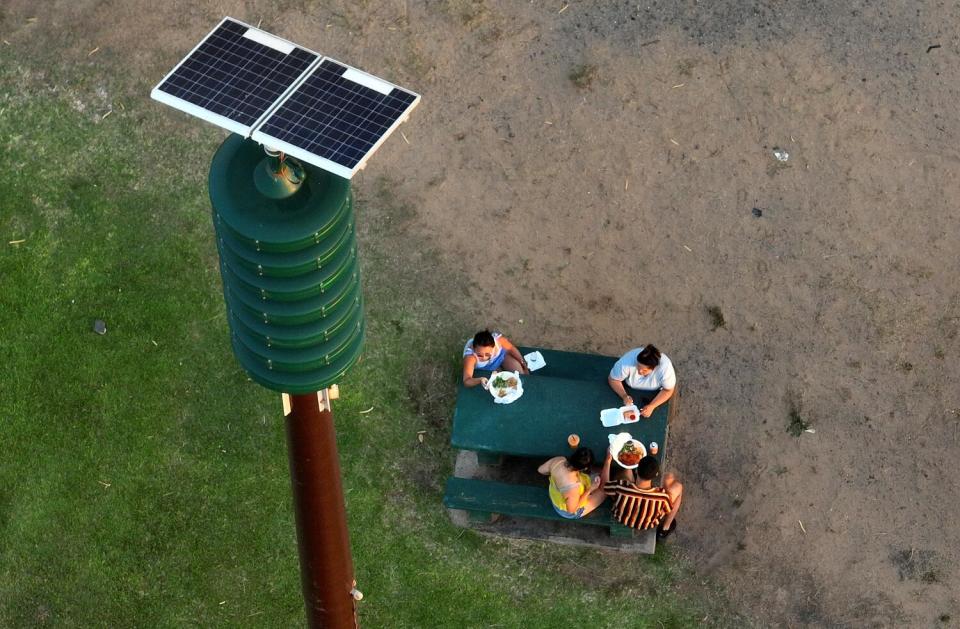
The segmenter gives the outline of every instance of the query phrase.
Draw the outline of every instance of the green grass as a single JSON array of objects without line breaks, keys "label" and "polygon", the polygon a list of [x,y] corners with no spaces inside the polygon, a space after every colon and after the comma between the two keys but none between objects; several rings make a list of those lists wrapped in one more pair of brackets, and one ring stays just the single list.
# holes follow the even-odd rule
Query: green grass
[{"label": "green grass", "polygon": [[[277,395],[251,383],[233,359],[229,346],[205,186],[207,167],[221,134],[209,127],[182,138],[157,122],[167,114],[145,99],[132,99],[108,118],[77,105],[68,90],[54,90],[8,57],[0,57],[0,333],[3,361],[0,426],[0,627],[299,626],[303,617],[281,409]],[[463,302],[462,283],[437,273],[438,255],[406,232],[412,211],[390,195],[390,181],[380,181],[358,195],[369,334],[365,357],[342,384],[336,415],[357,579],[366,597],[360,605],[361,622],[367,627],[553,627],[588,619],[592,626],[687,627],[706,617],[725,618],[713,591],[691,585],[692,573],[666,549],[649,559],[542,544],[490,539],[453,528],[439,502],[453,456],[448,444],[459,343],[470,330],[447,308]],[[91,332],[94,319],[106,320],[106,336]]]}]

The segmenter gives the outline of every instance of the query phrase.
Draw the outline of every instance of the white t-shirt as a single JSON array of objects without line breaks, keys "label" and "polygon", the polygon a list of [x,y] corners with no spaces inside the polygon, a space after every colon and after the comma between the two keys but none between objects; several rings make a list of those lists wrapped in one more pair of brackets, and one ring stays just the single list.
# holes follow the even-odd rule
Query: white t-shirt
[{"label": "white t-shirt", "polygon": [[676,375],[671,361],[665,354],[661,354],[658,366],[654,368],[652,372],[646,376],[642,376],[638,373],[637,364],[637,357],[643,346],[628,351],[617,361],[611,370],[609,377],[614,380],[621,381],[633,389],[646,390],[675,389],[676,385]]}]

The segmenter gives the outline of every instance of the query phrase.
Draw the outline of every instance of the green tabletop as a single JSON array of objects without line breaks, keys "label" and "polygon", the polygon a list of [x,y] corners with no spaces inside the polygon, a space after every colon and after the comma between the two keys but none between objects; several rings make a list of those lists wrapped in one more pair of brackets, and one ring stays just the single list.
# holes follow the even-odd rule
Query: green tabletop
[{"label": "green tabletop", "polygon": [[483,453],[511,455],[546,459],[571,452],[566,440],[569,434],[576,433],[581,436],[581,445],[591,448],[597,461],[602,462],[609,444],[608,435],[625,431],[648,446],[652,440],[661,445],[657,457],[662,463],[666,445],[669,402],[657,408],[650,419],[641,419],[635,423],[606,428],[599,422],[601,409],[621,406],[620,398],[609,388],[605,377],[591,380],[574,379],[547,375],[551,358],[545,354],[548,366],[539,371],[522,377],[523,395],[511,404],[496,404],[490,393],[479,386],[467,388],[460,384],[453,423],[451,442],[454,447]]},{"label": "green tabletop", "polygon": [[611,357],[600,355],[540,348],[520,347],[521,353],[525,355],[534,351],[540,351],[544,358],[546,365],[535,373],[539,376],[546,376],[559,377],[580,380],[593,380],[601,382],[605,382],[618,357]]}]

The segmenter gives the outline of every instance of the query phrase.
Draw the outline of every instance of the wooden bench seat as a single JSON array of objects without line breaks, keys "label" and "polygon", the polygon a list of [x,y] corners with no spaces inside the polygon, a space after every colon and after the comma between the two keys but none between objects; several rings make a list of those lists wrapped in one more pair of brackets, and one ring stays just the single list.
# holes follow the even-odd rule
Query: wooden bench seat
[{"label": "wooden bench seat", "polygon": [[448,508],[468,511],[473,519],[488,522],[493,514],[560,521],[607,527],[613,537],[633,537],[634,530],[621,525],[613,520],[609,505],[605,503],[583,518],[577,519],[566,519],[557,514],[550,501],[546,486],[518,485],[485,480],[450,477],[447,482],[443,503]]}]

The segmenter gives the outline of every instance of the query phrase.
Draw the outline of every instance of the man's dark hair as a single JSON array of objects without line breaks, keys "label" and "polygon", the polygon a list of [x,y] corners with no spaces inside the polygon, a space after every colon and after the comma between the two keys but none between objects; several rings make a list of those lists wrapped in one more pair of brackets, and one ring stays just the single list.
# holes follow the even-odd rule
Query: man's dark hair
[{"label": "man's dark hair", "polygon": [[573,454],[567,457],[568,465],[573,469],[579,471],[588,471],[594,461],[593,454],[589,448],[581,447],[576,450]]},{"label": "man's dark hair", "polygon": [[644,480],[653,480],[659,475],[660,467],[656,457],[651,455],[647,455],[640,460],[635,471],[639,479]]},{"label": "man's dark hair", "polygon": [[648,344],[640,351],[637,357],[637,363],[643,365],[652,369],[657,367],[659,364],[661,356],[661,352],[652,344]]},{"label": "man's dark hair", "polygon": [[473,339],[473,343],[472,344],[474,348],[481,347],[492,347],[496,345],[495,340],[492,334],[489,330],[483,330],[476,333]]}]

